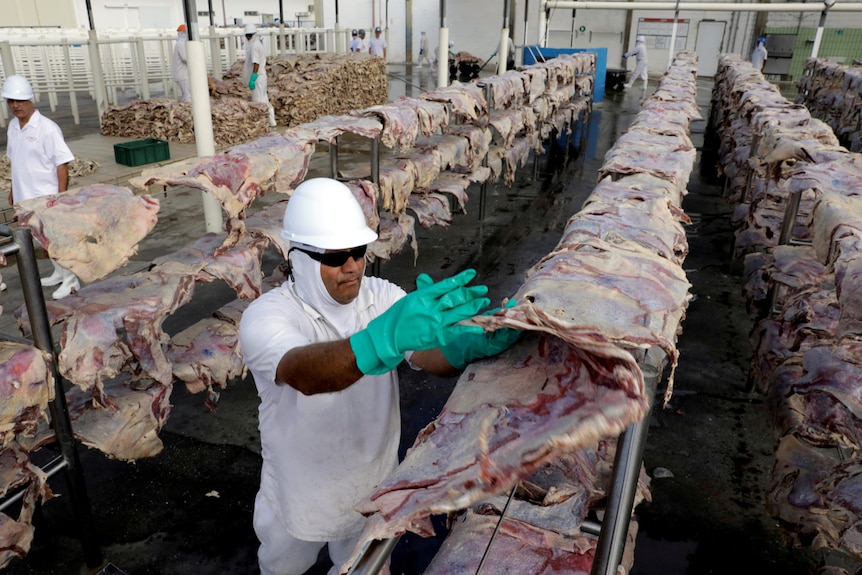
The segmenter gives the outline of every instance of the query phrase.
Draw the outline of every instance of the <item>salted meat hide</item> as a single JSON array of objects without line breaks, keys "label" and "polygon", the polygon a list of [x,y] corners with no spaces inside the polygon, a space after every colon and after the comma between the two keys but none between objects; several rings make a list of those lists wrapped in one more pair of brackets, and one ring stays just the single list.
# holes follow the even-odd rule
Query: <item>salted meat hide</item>
[{"label": "salted meat hide", "polygon": [[414,265],[418,254],[418,247],[415,230],[415,218],[405,213],[381,215],[378,231],[378,239],[368,247],[368,260],[373,261],[378,258],[386,260],[391,259],[393,255],[400,253],[406,244],[410,244],[414,254]]},{"label": "salted meat hide", "polygon": [[[489,573],[589,575],[596,550],[597,540],[587,536],[564,537],[513,519],[507,518],[502,522],[492,545],[492,550],[482,568]],[[424,573],[428,575],[459,575],[476,572],[499,518],[493,515],[487,516],[470,511],[456,521],[452,531]]]},{"label": "salted meat hide", "polygon": [[153,260],[149,270],[167,274],[186,275],[197,281],[209,282],[218,279],[223,280],[237,292],[238,297],[253,300],[261,294],[261,282],[263,275],[261,269],[262,256],[268,240],[248,235],[243,236],[235,245],[224,251],[219,251],[225,243],[226,234],[208,233],[191,244],[175,252]]},{"label": "salted meat hide", "polygon": [[380,136],[381,143],[390,148],[401,150],[405,150],[413,147],[415,141],[419,134],[419,118],[415,109],[406,105],[402,106],[396,103],[386,105],[374,106],[361,110],[351,111],[350,115],[362,117],[377,117],[383,122],[383,129]]},{"label": "salted meat hide", "polygon": [[452,215],[449,206],[449,198],[443,194],[435,193],[412,193],[409,198],[408,208],[412,210],[417,216],[419,223],[426,228],[436,225],[444,227],[448,227],[452,220]]},{"label": "salted meat hide", "polygon": [[[60,338],[59,369],[62,375],[83,390],[92,392],[95,401],[104,405],[103,381],[114,377],[129,367],[147,374],[164,385],[170,385],[173,380],[171,367],[161,347],[170,339],[160,327],[164,318],[189,301],[193,293],[194,278],[190,276],[152,271],[109,278],[87,286],[63,299],[46,302],[49,320],[52,325],[63,322]],[[19,326],[24,331],[30,323],[24,307],[15,313]]]},{"label": "salted meat hide", "polygon": [[290,242],[282,236],[282,232],[283,228],[282,224],[283,218],[288,201],[283,200],[272,204],[250,215],[245,219],[246,231],[252,236],[265,239],[275,246],[283,258],[286,258],[290,247]]},{"label": "salted meat hide", "polygon": [[402,97],[393,103],[399,106],[406,106],[415,110],[419,120],[420,133],[426,136],[430,136],[449,125],[449,111],[445,104],[428,100]]},{"label": "salted meat hide", "polygon": [[[632,200],[645,201],[660,197],[667,198],[673,206],[679,210],[682,203],[682,197],[686,192],[685,188],[676,187],[669,181],[644,173],[639,173],[615,179],[611,177],[602,178],[582,206],[586,207],[593,201],[599,200],[607,202]],[[680,221],[686,221],[680,215]],[[673,211],[674,215],[681,212]]]},{"label": "salted meat hide", "polygon": [[668,180],[678,187],[685,186],[691,173],[696,153],[695,149],[688,137],[667,136],[635,131],[623,134],[608,153],[602,166],[599,170],[599,179],[611,174],[624,175],[636,173],[647,173]]},{"label": "salted meat hide", "polygon": [[0,341],[0,447],[6,447],[18,434],[31,436],[35,434],[41,421],[45,420],[49,401],[54,399],[54,379],[50,369],[51,355],[29,345],[14,342]]},{"label": "salted meat hide", "polygon": [[825,542],[822,534],[828,534],[825,539],[834,541],[838,539],[838,531],[829,520],[825,503],[816,489],[817,485],[831,474],[838,461],[822,450],[809,446],[794,436],[789,435],[780,440],[776,453],[770,480],[766,490],[766,508],[768,514],[793,526],[793,530],[806,540],[815,535],[814,548],[823,546]]},{"label": "salted meat hide", "polygon": [[30,462],[29,454],[23,450],[17,444],[13,443],[6,446],[0,453],[0,497],[5,496],[11,489],[26,485],[23,495],[21,508],[17,521],[4,513],[0,513],[0,569],[4,568],[15,558],[21,559],[29,552],[34,533],[32,523],[33,515],[39,503],[50,499],[53,495],[47,483],[47,475],[38,467]]},{"label": "salted meat hide", "polygon": [[130,374],[126,373],[113,380],[104,383],[105,405],[98,405],[88,393],[74,386],[66,395],[74,434],[85,445],[97,449],[109,457],[129,461],[155,456],[163,450],[163,444],[158,435],[171,412],[170,396],[172,384],[163,385],[148,379],[129,381]]},{"label": "salted meat hide", "polygon": [[166,356],[171,363],[174,375],[186,384],[187,390],[191,393],[207,392],[204,403],[214,412],[220,396],[218,389],[225,389],[229,382],[238,377],[244,377],[246,373],[240,346],[238,324],[218,317],[211,317],[199,321],[171,338],[166,351]]},{"label": "salted meat hide", "polygon": [[350,133],[371,139],[380,137],[383,130],[383,123],[375,117],[359,117],[348,115],[329,115],[299,126],[292,128],[285,133],[287,137],[295,139],[304,139],[310,137],[322,141],[334,143],[339,135],[345,133]]},{"label": "salted meat hide", "polygon": [[841,255],[835,248],[840,245],[845,238],[862,238],[862,196],[845,196],[835,192],[826,192],[817,198],[809,225],[812,231],[813,242],[818,258],[825,264],[830,264]]},{"label": "salted meat hide", "polygon": [[803,356],[803,366],[806,374],[791,387],[791,392],[804,393],[815,391],[829,393],[839,401],[858,419],[862,420],[862,342],[847,343],[840,346],[831,345],[811,348]]},{"label": "salted meat hide", "polygon": [[444,135],[436,134],[432,136],[422,136],[418,138],[415,144],[416,151],[429,150],[434,150],[440,157],[440,167],[444,170],[461,166],[468,167],[472,160],[472,151],[468,146],[468,142],[465,138],[455,135]]},{"label": "salted meat hide", "polygon": [[476,502],[508,490],[560,453],[597,443],[600,438],[620,433],[626,426],[643,418],[648,406],[642,374],[630,354],[607,341],[593,329],[564,326],[550,319],[546,322],[528,327],[545,333],[529,334],[502,355],[467,366],[438,418],[423,429],[397,469],[381,483],[377,491],[355,506],[362,514],[371,514],[357,548],[361,550],[364,540],[388,538],[408,530],[426,536],[434,533],[427,516],[463,509]]},{"label": "salted meat hide", "polygon": [[88,283],[103,278],[126,264],[129,257],[137,253],[137,245],[156,225],[159,200],[149,196],[136,196],[127,188],[104,184],[97,184],[58,194],[25,200],[14,205],[20,224],[28,226],[52,259],[73,272],[83,281]]},{"label": "salted meat hide", "polygon": [[146,191],[151,185],[186,186],[210,192],[220,202],[228,217],[226,224],[228,234],[221,249],[227,249],[238,241],[244,230],[244,224],[241,217],[244,211],[257,196],[273,188],[278,166],[275,158],[267,152],[223,154],[201,158],[194,158],[158,168],[144,170],[140,176],[129,180],[130,185],[134,188]]},{"label": "salted meat hide", "polygon": [[850,337],[862,337],[862,256],[858,256],[846,262],[841,271],[840,284],[837,271],[836,273],[837,295],[841,313],[836,333],[839,338]]},{"label": "salted meat hide", "polygon": [[376,230],[380,222],[380,218],[378,208],[378,200],[380,193],[378,186],[369,180],[359,179],[345,182],[360,205],[366,218],[366,222],[371,229]]},{"label": "salted meat hide", "polygon": [[635,242],[653,251],[658,255],[680,265],[689,251],[686,236],[680,220],[690,223],[689,219],[681,210],[671,211],[672,203],[666,198],[643,201],[620,201],[602,202],[588,199],[588,204],[568,221],[561,240],[555,250],[565,249],[587,235],[611,242],[622,240]]},{"label": "salted meat hide", "polygon": [[[661,348],[675,367],[678,355],[675,345],[676,337],[690,297],[688,290],[690,286],[682,269],[677,265],[636,244],[615,244],[585,236],[582,242],[567,249],[552,252],[528,271],[526,281],[513,297],[517,303],[514,307],[504,309],[493,316],[478,316],[472,320],[490,330],[508,326],[519,329],[535,329],[537,325],[552,325],[563,331],[590,325],[610,341],[631,349]],[[672,389],[673,376],[671,372],[665,402],[669,399]]]},{"label": "salted meat hide", "polygon": [[801,358],[795,357],[784,362],[772,372],[768,385],[767,400],[772,418],[773,434],[776,444],[785,435],[793,435],[816,447],[828,448],[841,447],[858,452],[862,446],[859,440],[862,436],[862,421],[854,417],[843,404],[828,392],[813,390],[803,393],[793,393],[792,386],[804,375]]},{"label": "salted meat hide", "polygon": [[446,102],[450,104],[454,113],[459,114],[468,118],[473,121],[478,120],[480,116],[484,115],[488,108],[482,89],[474,84],[460,85],[454,85],[427,92],[421,95],[422,99],[439,102]]},{"label": "salted meat hide", "polygon": [[[466,204],[468,200],[467,190],[471,183],[471,181],[467,176],[444,171],[432,184],[427,191],[446,194],[452,196],[457,201],[458,207],[461,213],[466,213]],[[421,189],[418,193],[422,193]]]},{"label": "salted meat hide", "polygon": [[247,143],[231,147],[226,153],[231,154],[242,154],[251,153],[256,154],[262,152],[269,154],[275,159],[277,170],[271,187],[277,192],[288,193],[306,178],[310,160],[316,149],[316,138],[291,138],[286,134],[272,133]]}]

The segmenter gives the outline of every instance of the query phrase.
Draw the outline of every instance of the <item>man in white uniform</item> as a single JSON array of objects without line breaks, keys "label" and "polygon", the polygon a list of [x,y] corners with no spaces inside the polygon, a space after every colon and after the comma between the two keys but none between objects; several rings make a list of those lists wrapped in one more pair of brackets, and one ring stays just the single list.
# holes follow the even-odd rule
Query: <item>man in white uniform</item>
[{"label": "man in white uniform", "polygon": [[240,345],[261,399],[259,418],[263,462],[260,488],[255,500],[254,527],[261,544],[257,555],[262,575],[301,575],[316,563],[319,551],[328,543],[333,575],[350,554],[366,520],[353,507],[396,467],[400,432],[399,388],[396,368],[405,358],[413,368],[449,376],[476,359],[504,351],[518,338],[517,330],[500,330],[486,335],[478,328],[456,325],[488,304],[485,286],[466,286],[476,274],[472,269],[437,283],[422,273],[417,280],[418,289],[407,295],[400,287],[377,277],[364,277],[366,247],[378,237],[368,226],[361,208],[349,188],[334,179],[320,178],[304,181],[293,193],[285,211],[282,235],[292,243],[288,258],[289,280],[250,303],[240,322]]},{"label": "man in white uniform", "polygon": [[185,24],[181,24],[177,29],[177,41],[174,48],[173,57],[173,77],[179,88],[179,100],[185,102],[191,102],[191,97],[189,75],[187,60],[187,42],[188,38]]},{"label": "man in white uniform", "polygon": [[625,88],[631,88],[639,77],[643,80],[643,90],[646,91],[648,82],[647,67],[647,51],[645,45],[645,40],[644,36],[637,36],[635,49],[622,55],[625,60],[632,56],[636,56],[636,65],[629,83],[625,84]]},{"label": "man in white uniform", "polygon": [[352,38],[349,47],[351,53],[359,52],[361,47],[361,42],[358,36],[358,31],[354,28],[351,33]]},{"label": "man in white uniform", "polygon": [[428,55],[428,40],[426,32],[424,30],[420,33],[419,56],[419,66],[422,67],[426,61],[430,66],[432,63]]},{"label": "man in white uniform", "polygon": [[376,26],[374,32],[375,36],[370,41],[370,53],[375,56],[386,58],[387,45],[384,38],[381,35],[381,28]]},{"label": "man in white uniform", "polygon": [[758,41],[757,45],[753,51],[750,59],[753,66],[762,72],[768,56],[767,50],[765,47],[766,38],[761,37]]},{"label": "man in white uniform", "polygon": [[366,37],[366,33],[364,29],[359,29],[359,38],[360,42],[359,47],[359,52],[368,53],[368,46],[365,39]]},{"label": "man in white uniform", "polygon": [[267,87],[266,60],[265,50],[262,38],[257,35],[257,28],[255,24],[246,24],[244,28],[246,39],[246,52],[243,70],[243,81],[247,83],[252,95],[252,101],[266,104],[268,109],[270,127],[276,127],[274,109],[268,100]]},{"label": "man in white uniform", "polygon": [[[11,163],[12,186],[8,198],[10,204],[24,200],[65,192],[68,188],[69,179],[68,164],[74,160],[74,156],[64,140],[62,132],[58,125],[35,110],[35,97],[32,87],[27,79],[19,75],[11,75],[4,81],[1,95],[6,100],[12,116],[7,131],[7,146],[6,153]],[[51,275],[40,280],[43,287],[59,286],[52,294],[53,299],[61,299],[80,287],[80,282],[74,273],[59,266],[55,261],[51,260],[54,269]]]}]

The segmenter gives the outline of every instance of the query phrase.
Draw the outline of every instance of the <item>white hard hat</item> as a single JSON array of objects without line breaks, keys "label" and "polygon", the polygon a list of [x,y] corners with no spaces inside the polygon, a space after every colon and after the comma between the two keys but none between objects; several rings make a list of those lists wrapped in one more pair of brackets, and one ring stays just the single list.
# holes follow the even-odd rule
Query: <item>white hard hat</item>
[{"label": "white hard hat", "polygon": [[455,43],[454,41],[449,41],[448,45],[450,48],[454,47]]},{"label": "white hard hat", "polygon": [[327,178],[313,178],[303,182],[292,193],[284,214],[282,236],[292,242],[296,242],[324,249],[346,249],[369,244],[377,239],[377,233],[368,227],[366,219],[361,207],[350,189],[344,184],[336,180]]},{"label": "white hard hat", "polygon": [[645,37],[643,36],[637,36],[636,39],[636,43],[645,43]]},{"label": "white hard hat", "polygon": [[26,78],[20,75],[12,75],[7,78],[4,83],[2,89],[2,98],[14,100],[34,100],[35,98],[32,86]]},{"label": "white hard hat", "polygon": [[254,23],[249,23],[244,25],[244,31],[245,35],[254,34],[257,32],[257,27]]}]

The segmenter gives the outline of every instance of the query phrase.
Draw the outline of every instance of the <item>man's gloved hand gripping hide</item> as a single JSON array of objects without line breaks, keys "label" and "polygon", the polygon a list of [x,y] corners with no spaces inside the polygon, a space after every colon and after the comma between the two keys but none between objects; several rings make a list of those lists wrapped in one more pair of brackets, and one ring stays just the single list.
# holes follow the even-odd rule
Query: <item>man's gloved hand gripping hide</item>
[{"label": "man's gloved hand gripping hide", "polygon": [[417,290],[403,297],[385,312],[370,322],[365,329],[353,335],[349,341],[355,355],[357,366],[363,374],[378,375],[394,369],[403,360],[405,352],[442,348],[461,336],[470,335],[484,339],[484,333],[481,327],[457,325],[460,321],[471,318],[491,302],[483,296],[488,292],[486,285],[466,286],[476,275],[476,270],[466,270],[459,274],[436,283],[424,273],[417,278]]},{"label": "man's gloved hand gripping hide", "polygon": [[[440,346],[440,350],[448,362],[456,369],[461,370],[474,361],[501,353],[513,345],[521,337],[521,330],[509,328],[502,328],[494,331],[466,332],[461,334],[447,344]],[[425,281],[421,275],[417,280],[417,287],[422,288]],[[515,300],[511,299],[505,304],[506,309],[516,305]],[[483,315],[491,315],[502,308],[494,308],[483,313]]]}]

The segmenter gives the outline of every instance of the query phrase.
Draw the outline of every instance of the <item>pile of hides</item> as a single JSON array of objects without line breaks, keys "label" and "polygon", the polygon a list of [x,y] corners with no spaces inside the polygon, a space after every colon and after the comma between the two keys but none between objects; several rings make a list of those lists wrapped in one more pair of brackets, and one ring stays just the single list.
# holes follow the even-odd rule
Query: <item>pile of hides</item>
[{"label": "pile of hides", "polygon": [[[385,104],[388,99],[388,80],[385,60],[365,54],[357,53],[348,55],[321,54],[307,55],[285,55],[267,59],[268,91],[269,99],[275,110],[278,125],[291,127],[312,121],[323,116]],[[239,96],[250,93],[241,80],[243,62],[237,61],[225,75],[223,82],[211,81],[211,94],[225,94]]]},{"label": "pile of hides", "polygon": [[[110,106],[103,116],[100,131],[102,135],[139,139],[154,138],[185,144],[194,143],[194,129],[191,103],[161,98],[146,100],[136,100],[121,106]],[[243,142],[259,137],[266,133],[268,117],[266,105],[258,103],[252,103],[248,94],[245,99],[232,97],[211,100],[211,109],[214,139],[217,146],[221,147]]]}]

